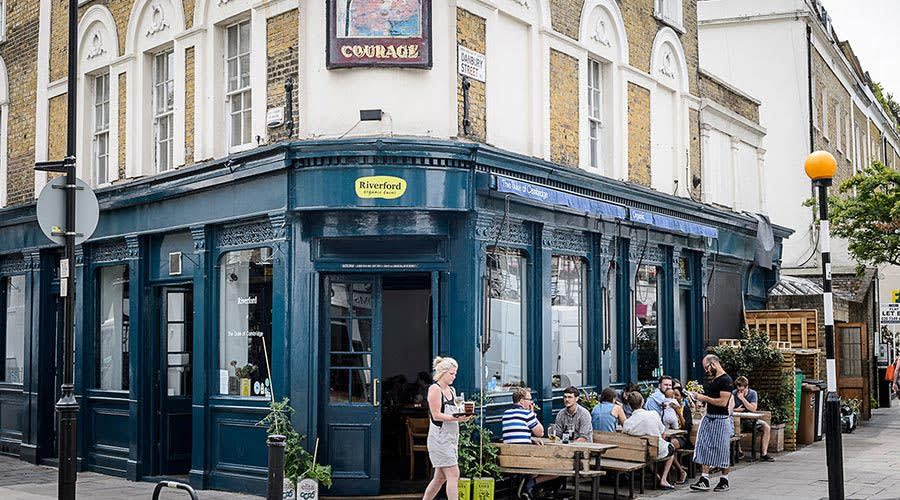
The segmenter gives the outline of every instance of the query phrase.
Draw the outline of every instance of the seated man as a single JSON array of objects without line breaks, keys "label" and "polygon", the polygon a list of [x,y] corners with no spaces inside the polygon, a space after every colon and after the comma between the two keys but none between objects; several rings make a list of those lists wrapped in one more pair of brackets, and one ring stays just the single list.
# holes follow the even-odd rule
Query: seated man
[{"label": "seated man", "polygon": [[[541,443],[535,439],[544,436],[544,429],[533,410],[534,406],[531,391],[526,388],[514,388],[512,396],[513,407],[505,411],[502,417],[502,435],[503,443],[510,444],[530,444],[534,442],[539,445]],[[532,490],[536,484],[542,483],[556,478],[556,476],[539,476],[535,477],[525,476],[519,485],[518,497],[527,499],[532,497]]]},{"label": "seated man", "polygon": [[[739,412],[745,411],[750,412],[756,412],[758,409],[758,396],[756,391],[749,388],[748,378],[740,375],[735,381],[736,390],[733,390],[733,398],[735,406],[734,411]],[[771,428],[769,424],[761,419],[756,419],[755,424],[756,428],[762,430],[761,447],[761,453],[760,460],[771,462],[775,459],[768,455],[768,450]],[[752,432],[754,423],[752,420],[741,419],[741,432]]]},{"label": "seated man", "polygon": [[663,416],[666,396],[665,395],[666,391],[672,388],[672,379],[669,375],[664,375],[658,379],[658,384],[657,388],[649,397],[646,402],[645,407],[648,410],[657,412],[661,419]]},{"label": "seated man", "polygon": [[564,390],[563,397],[564,408],[557,413],[554,426],[558,434],[570,432],[570,440],[578,442],[593,442],[593,432],[591,415],[588,410],[578,403],[579,393],[579,389],[573,386],[569,386]]},{"label": "seated man", "polygon": [[663,472],[659,479],[659,485],[661,489],[675,489],[666,479],[674,461],[674,449],[663,437],[665,427],[658,413],[654,411],[643,409],[643,398],[639,392],[633,392],[628,395],[630,406],[634,409],[631,417],[627,419],[622,430],[627,434],[637,436],[650,436],[656,438],[659,449],[657,458],[664,461]]}]

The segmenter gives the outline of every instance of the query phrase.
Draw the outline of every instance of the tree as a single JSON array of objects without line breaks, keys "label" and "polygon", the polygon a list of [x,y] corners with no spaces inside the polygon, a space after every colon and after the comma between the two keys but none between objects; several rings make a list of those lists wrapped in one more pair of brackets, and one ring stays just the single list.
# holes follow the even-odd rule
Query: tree
[{"label": "tree", "polygon": [[837,193],[830,197],[829,203],[832,234],[847,239],[849,251],[859,263],[872,265],[887,264],[900,265],[900,173],[877,161],[840,184]]}]

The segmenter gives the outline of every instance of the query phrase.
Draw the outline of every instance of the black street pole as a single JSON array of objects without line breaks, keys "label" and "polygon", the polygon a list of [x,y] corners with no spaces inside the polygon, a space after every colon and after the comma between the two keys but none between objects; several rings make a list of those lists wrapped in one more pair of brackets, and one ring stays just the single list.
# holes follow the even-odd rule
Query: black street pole
[{"label": "black street pole", "polygon": [[813,180],[813,184],[817,187],[820,224],[820,242],[823,282],[823,302],[826,349],[827,391],[825,406],[825,422],[826,456],[830,500],[844,500],[844,486],[842,460],[842,446],[840,402],[836,392],[836,370],[834,344],[833,302],[831,276],[830,247],[830,232],[828,216],[827,191],[832,182],[831,178]]},{"label": "black street pole", "polygon": [[75,262],[75,219],[76,173],[75,161],[76,147],[77,58],[78,0],[68,0],[68,60],[67,91],[67,151],[64,163],[66,179],[65,188],[65,247],[64,262],[60,263],[64,271],[61,275],[61,293],[64,297],[63,377],[61,387],[61,396],[56,405],[59,419],[59,468],[58,499],[75,500],[77,472],[76,467],[76,429],[78,406],[74,393],[74,308],[75,284],[74,280]]}]

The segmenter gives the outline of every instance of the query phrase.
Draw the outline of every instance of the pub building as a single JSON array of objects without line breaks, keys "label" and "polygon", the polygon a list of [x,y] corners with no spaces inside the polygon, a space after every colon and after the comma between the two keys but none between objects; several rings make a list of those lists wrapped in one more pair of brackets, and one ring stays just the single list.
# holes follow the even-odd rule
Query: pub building
[{"label": "pub building", "polygon": [[[313,2],[298,10],[285,0],[280,16],[299,17],[301,46],[298,128],[267,144],[238,134],[250,147],[229,148],[213,135],[242,129],[211,127],[215,117],[197,104],[193,136],[177,125],[175,159],[188,157],[182,141],[189,136],[193,159],[176,168],[154,170],[140,162],[159,161],[140,141],[129,142],[123,174],[98,183],[88,149],[79,168],[95,187],[101,210],[97,231],[76,251],[76,378],[79,468],[132,479],[183,478],[196,487],[263,493],[267,481],[266,429],[260,425],[271,399],[290,398],[294,424],[310,450],[318,443],[318,460],[333,467],[335,485],[326,494],[387,495],[424,488],[425,459],[418,453],[411,473],[407,424],[427,416],[424,395],[431,382],[430,363],[436,355],[456,357],[460,364],[455,387],[469,399],[483,390],[489,426],[511,405],[510,389],[523,383],[532,388],[545,424],[562,405],[561,390],[569,385],[595,390],[670,374],[686,380],[701,377],[699,361],[707,346],[737,331],[742,309],[763,308],[769,288],[777,281],[782,242],[791,231],[751,214],[606,175],[595,169],[565,166],[496,132],[496,146],[457,131],[456,83],[449,98],[433,99],[456,82],[456,29],[467,13],[437,1],[424,11],[436,29],[416,53],[429,59],[410,68],[350,67],[322,45],[324,7]],[[54,463],[58,454],[55,411],[61,371],[60,249],[44,237],[37,224],[33,200],[0,208],[0,329],[5,353],[0,388],[0,451],[34,462]],[[245,7],[258,28],[257,16],[277,15],[233,0],[197,9],[193,34],[216,28]],[[380,94],[385,107],[375,122],[359,124],[354,113],[375,103]],[[167,28],[136,30],[140,37],[173,36],[185,27],[176,15]],[[266,124],[265,98],[252,109],[252,131],[275,134]],[[608,152],[610,161],[622,168],[625,156],[620,144]],[[614,2],[595,2],[604,15],[621,16]],[[267,92],[266,81],[252,77],[250,92]],[[206,40],[175,37],[176,53],[190,39],[201,49]],[[243,25],[216,36],[243,36]],[[207,64],[197,49],[197,69]],[[488,91],[488,108],[499,98]],[[303,93],[325,92],[315,100]]]}]

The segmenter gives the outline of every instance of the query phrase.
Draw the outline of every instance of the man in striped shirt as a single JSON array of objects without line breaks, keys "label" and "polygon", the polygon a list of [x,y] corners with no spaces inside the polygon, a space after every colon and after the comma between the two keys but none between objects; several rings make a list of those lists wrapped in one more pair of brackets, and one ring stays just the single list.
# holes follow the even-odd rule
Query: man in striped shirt
[{"label": "man in striped shirt", "polygon": [[516,388],[513,392],[512,397],[514,406],[504,412],[502,419],[502,437],[504,443],[513,444],[532,444],[532,437],[542,437],[544,433],[544,428],[537,418],[533,410],[533,402],[530,390],[523,388]]}]

